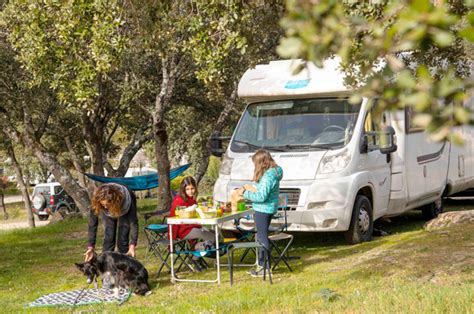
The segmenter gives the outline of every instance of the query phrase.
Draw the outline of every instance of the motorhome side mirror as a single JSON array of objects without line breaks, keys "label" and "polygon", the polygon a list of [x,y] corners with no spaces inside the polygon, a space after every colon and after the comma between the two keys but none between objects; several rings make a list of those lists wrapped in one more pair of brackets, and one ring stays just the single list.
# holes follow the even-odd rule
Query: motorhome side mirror
[{"label": "motorhome side mirror", "polygon": [[213,156],[220,157],[225,153],[225,149],[224,149],[222,144],[224,139],[225,140],[230,140],[231,137],[226,136],[222,136],[220,131],[214,131],[212,134],[210,139],[211,153]]},{"label": "motorhome side mirror", "polygon": [[395,137],[395,131],[393,127],[391,126],[384,126],[382,131],[380,134],[380,143],[379,148],[381,153],[384,154],[388,154],[396,151],[397,147]]},{"label": "motorhome side mirror", "polygon": [[211,154],[217,157],[221,157],[222,156],[224,152],[222,147],[221,132],[217,131],[214,131],[211,136],[210,141],[211,150]]}]

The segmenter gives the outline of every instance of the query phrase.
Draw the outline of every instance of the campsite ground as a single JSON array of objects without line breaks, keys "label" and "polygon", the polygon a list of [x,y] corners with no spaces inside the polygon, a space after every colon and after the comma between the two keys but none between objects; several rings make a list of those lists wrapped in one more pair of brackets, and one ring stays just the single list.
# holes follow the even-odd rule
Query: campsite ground
[{"label": "campsite ground", "polygon": [[[141,312],[301,312],[349,312],[382,313],[394,312],[427,313],[469,313],[474,311],[474,224],[460,225],[432,232],[424,231],[420,213],[414,212],[382,224],[380,228],[392,234],[367,243],[351,246],[344,244],[342,237],[334,234],[297,233],[292,254],[302,256],[300,260],[292,261],[295,270],[292,274],[282,267],[274,271],[274,285],[246,275],[246,269],[237,269],[234,287],[229,286],[227,270],[223,272],[224,284],[193,284],[189,283],[171,284],[167,273],[156,279],[157,264],[152,258],[145,259],[145,236],[141,234],[138,255],[150,272],[153,294],[147,297],[134,296],[122,306],[113,305],[81,306],[80,311]],[[0,231],[0,307],[3,312],[18,312],[23,310],[25,305],[43,294],[85,288],[85,278],[75,269],[74,262],[80,262],[85,247],[86,231],[86,221],[80,219],[29,230]],[[447,210],[464,210],[474,208],[473,201],[452,201],[447,205]],[[153,200],[140,201],[140,212],[146,212],[153,208]],[[191,275],[196,278],[215,275],[213,271]],[[61,311],[54,308],[34,309],[40,312],[52,312]]]}]

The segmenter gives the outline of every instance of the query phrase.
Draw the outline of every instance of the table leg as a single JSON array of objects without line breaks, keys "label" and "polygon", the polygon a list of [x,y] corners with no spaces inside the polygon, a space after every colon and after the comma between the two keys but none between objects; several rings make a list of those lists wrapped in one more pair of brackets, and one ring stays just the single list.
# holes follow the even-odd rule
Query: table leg
[{"label": "table leg", "polygon": [[174,253],[173,248],[174,250],[173,243],[173,238],[172,229],[172,225],[170,225],[169,228],[170,244],[171,262],[171,282],[174,283],[175,283],[174,265]]},{"label": "table leg", "polygon": [[[259,265],[259,263],[258,265],[259,259],[259,251],[257,247],[255,249],[256,262],[255,263],[257,270]],[[255,234],[255,238],[254,241],[257,242],[257,238]]]},{"label": "table leg", "polygon": [[217,268],[217,277],[218,283],[219,285],[221,281],[220,272],[220,255],[219,244],[219,240],[218,225],[215,225],[215,230],[216,248]]}]

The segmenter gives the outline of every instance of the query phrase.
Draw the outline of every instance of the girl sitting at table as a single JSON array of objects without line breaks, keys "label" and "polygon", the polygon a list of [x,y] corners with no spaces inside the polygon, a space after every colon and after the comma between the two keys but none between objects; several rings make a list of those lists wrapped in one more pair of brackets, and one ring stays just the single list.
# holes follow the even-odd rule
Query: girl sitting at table
[{"label": "girl sitting at table", "polygon": [[[253,180],[257,183],[255,192],[247,190],[245,186],[239,190],[239,194],[246,199],[251,201],[254,212],[254,217],[257,233],[257,239],[266,249],[270,250],[270,245],[268,237],[268,231],[273,215],[277,212],[279,199],[279,185],[283,175],[283,171],[281,167],[277,165],[268,151],[260,149],[251,157],[254,165],[254,175]],[[253,277],[263,276],[263,271],[264,253],[260,250],[257,269],[250,272]]]},{"label": "girl sitting at table", "polygon": [[[179,206],[188,207],[197,204],[196,198],[197,200],[198,191],[196,182],[194,178],[190,176],[186,176],[181,183],[178,194],[174,198],[170,210],[170,217],[176,217],[176,207]],[[181,225],[171,225],[173,240],[178,239],[211,241],[215,243],[215,234],[199,225],[195,224],[183,224]]]}]

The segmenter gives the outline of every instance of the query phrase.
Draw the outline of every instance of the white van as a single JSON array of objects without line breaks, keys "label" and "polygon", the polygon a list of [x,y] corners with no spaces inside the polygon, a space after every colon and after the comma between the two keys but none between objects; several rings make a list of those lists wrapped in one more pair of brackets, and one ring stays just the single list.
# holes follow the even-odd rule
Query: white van
[{"label": "white van", "polygon": [[[358,104],[349,104],[349,97],[353,94],[343,83],[343,75],[338,69],[339,63],[336,59],[326,60],[322,70],[311,64],[295,76],[292,71],[295,61],[276,61],[248,70],[243,76],[239,84],[238,93],[248,104],[235,130],[224,156],[219,176],[214,188],[215,201],[227,202],[232,190],[251,183],[254,168],[250,158],[257,149],[264,148],[270,151],[277,164],[283,168],[284,175],[279,190],[289,196],[288,231],[343,231],[350,244],[370,240],[373,227],[373,221],[381,217],[398,215],[414,208],[421,208],[426,218],[435,217],[442,209],[442,197],[474,187],[474,159],[473,126],[458,126],[454,131],[459,132],[465,141],[464,146],[456,146],[448,142],[433,142],[424,130],[413,125],[410,110],[383,113],[378,119],[374,119],[376,100],[364,99]],[[222,155],[220,138],[216,137],[212,140],[213,154]],[[474,110],[473,98],[465,104]],[[382,121],[384,133],[379,124],[373,121]],[[380,147],[382,135],[384,146]]]}]

